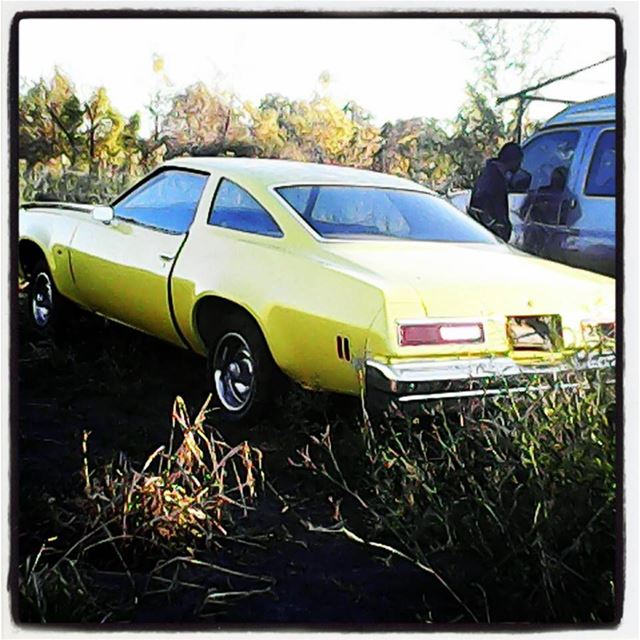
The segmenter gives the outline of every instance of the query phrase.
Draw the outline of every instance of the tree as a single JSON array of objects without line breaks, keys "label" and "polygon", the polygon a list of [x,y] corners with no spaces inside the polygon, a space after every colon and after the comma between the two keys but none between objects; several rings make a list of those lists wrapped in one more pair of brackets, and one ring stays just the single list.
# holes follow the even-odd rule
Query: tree
[{"label": "tree", "polygon": [[26,169],[30,169],[38,163],[46,162],[57,155],[59,151],[55,137],[55,126],[46,109],[45,82],[41,80],[19,96],[19,125],[18,148],[19,157],[24,160]]},{"label": "tree", "polygon": [[81,129],[83,122],[83,110],[72,83],[57,67],[49,85],[42,79],[36,83],[24,94],[19,103],[20,117],[19,153],[27,162],[29,166],[63,156],[71,166],[75,166],[81,150]]},{"label": "tree", "polygon": [[475,87],[467,84],[467,99],[453,123],[453,133],[450,138],[448,146],[448,153],[452,162],[452,178],[450,187],[459,188],[471,188],[479,175],[487,158],[494,153],[506,142],[508,135],[506,126],[500,115],[490,103],[487,96],[477,91]]},{"label": "tree", "polygon": [[371,116],[355,103],[349,103],[342,109],[328,96],[315,95],[311,100],[291,101],[281,95],[269,94],[263,99],[258,107],[247,106],[251,119],[251,132],[261,157],[276,157],[324,163],[344,164],[352,166],[369,167],[380,144],[379,129],[370,123]]},{"label": "tree", "polygon": [[515,138],[521,123],[525,126],[532,126],[526,117],[527,102],[497,106],[497,99],[507,93],[513,93],[544,79],[554,53],[550,50],[547,56],[536,56],[539,52],[547,50],[547,39],[551,26],[550,20],[531,20],[475,19],[467,22],[468,36],[462,43],[465,47],[475,52],[474,56],[478,78],[474,86],[476,92],[485,96],[498,116],[505,121],[509,137]]},{"label": "tree", "polygon": [[245,111],[236,105],[232,96],[211,92],[204,83],[198,82],[172,98],[169,112],[162,122],[161,137],[167,148],[168,157],[182,154],[201,155],[218,155],[222,153],[238,151],[246,153],[251,147]]},{"label": "tree", "polygon": [[250,118],[249,128],[251,137],[255,144],[257,152],[260,157],[273,158],[287,157],[292,158],[291,154],[285,151],[285,147],[290,139],[295,133],[293,128],[290,124],[290,118],[294,108],[294,104],[279,94],[267,94],[256,109],[250,102],[245,102],[245,108]]},{"label": "tree", "polygon": [[109,99],[105,89],[101,87],[96,90],[84,105],[87,126],[86,130],[87,138],[87,151],[89,171],[93,172],[96,168],[103,169],[109,164],[122,160],[131,150],[124,149],[122,136],[125,126],[125,121],[121,114],[114,109]]},{"label": "tree", "polygon": [[21,179],[20,183],[21,193],[29,199],[47,197],[62,200],[70,199],[90,202],[107,201],[125,186],[140,170],[144,146],[139,136],[140,119],[137,114],[126,120],[113,106],[104,87],[96,89],[87,101],[80,102],[72,82],[57,68],[50,82],[41,79],[26,89],[19,98],[19,150]]},{"label": "tree", "polygon": [[352,135],[351,143],[346,152],[344,160],[346,164],[360,168],[373,168],[375,157],[381,147],[383,141],[380,129],[372,123],[372,115],[354,101],[350,101],[342,109],[345,114],[351,121],[354,127]]},{"label": "tree", "polygon": [[382,129],[382,144],[376,155],[374,166],[378,171],[404,176],[438,190],[446,190],[452,166],[448,149],[449,141],[447,134],[435,119],[421,118],[415,118],[407,120],[399,120],[394,123],[386,123]]}]

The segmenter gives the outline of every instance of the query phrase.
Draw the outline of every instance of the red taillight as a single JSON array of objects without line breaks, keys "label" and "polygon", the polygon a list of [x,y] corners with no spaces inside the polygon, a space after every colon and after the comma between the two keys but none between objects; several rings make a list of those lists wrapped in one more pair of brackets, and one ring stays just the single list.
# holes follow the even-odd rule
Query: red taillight
[{"label": "red taillight", "polygon": [[468,344],[484,342],[484,331],[482,323],[433,322],[425,324],[405,324],[399,325],[399,340],[400,346],[434,345],[443,344]]}]

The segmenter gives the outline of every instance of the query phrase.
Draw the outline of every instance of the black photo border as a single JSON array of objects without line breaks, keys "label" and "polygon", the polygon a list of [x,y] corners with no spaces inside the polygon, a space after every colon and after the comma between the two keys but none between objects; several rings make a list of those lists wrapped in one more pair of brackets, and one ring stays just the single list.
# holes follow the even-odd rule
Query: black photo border
[{"label": "black photo border", "polygon": [[19,27],[22,21],[32,19],[147,19],[154,18],[191,19],[195,18],[294,19],[418,19],[442,18],[463,19],[483,18],[520,19],[609,19],[614,21],[616,37],[616,141],[619,157],[616,180],[616,318],[617,334],[616,357],[616,474],[617,490],[615,507],[616,511],[615,602],[613,622],[592,624],[488,623],[471,624],[437,623],[428,625],[408,624],[355,624],[297,625],[288,623],[265,625],[186,623],[160,624],[137,624],[126,627],[132,631],[157,630],[177,631],[177,627],[186,630],[314,631],[493,631],[511,632],[594,629],[612,629],[620,623],[624,612],[625,569],[624,464],[624,331],[624,234],[624,90],[626,51],[624,47],[622,18],[614,11],[575,11],[475,10],[441,11],[432,9],[418,10],[337,10],[193,9],[132,9],[109,8],[105,9],[60,9],[19,11],[13,15],[10,27],[8,68],[9,162],[9,268],[10,374],[9,384],[10,464],[10,561],[8,585],[14,624],[25,629],[115,631],[121,627],[86,623],[50,624],[45,626],[20,622],[18,610],[18,516],[19,512],[17,463],[19,434],[18,341],[18,302],[14,287],[18,280],[18,225],[19,191],[18,181]]}]

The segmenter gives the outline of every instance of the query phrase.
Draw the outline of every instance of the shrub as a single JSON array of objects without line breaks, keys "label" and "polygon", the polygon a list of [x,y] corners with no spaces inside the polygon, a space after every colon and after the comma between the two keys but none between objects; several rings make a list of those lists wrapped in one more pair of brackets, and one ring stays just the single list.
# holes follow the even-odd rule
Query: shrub
[{"label": "shrub", "polygon": [[[192,423],[189,418],[184,402],[179,396],[174,403],[171,439],[166,451],[164,444],[151,454],[139,472],[124,458],[118,466],[108,466],[99,474],[91,474],[85,464],[85,487],[90,509],[98,520],[110,526],[116,535],[130,535],[134,537],[185,543],[200,538],[209,543],[216,534],[227,534],[222,522],[230,516],[229,510],[238,508],[246,514],[249,501],[255,496],[256,486],[261,477],[261,452],[244,442],[233,447],[205,432],[204,421],[210,397]],[[174,437],[177,430],[181,439],[179,447],[174,451]]]},{"label": "shrub", "polygon": [[[244,442],[234,447],[208,433],[204,425],[209,398],[194,420],[190,420],[183,400],[179,396],[174,403],[171,436],[167,446],[158,447],[139,470],[122,453],[117,460],[90,470],[87,451],[88,433],[83,436],[83,464],[84,494],[57,508],[57,517],[66,523],[55,535],[50,535],[37,553],[27,556],[19,570],[19,596],[20,618],[22,622],[95,622],[130,619],[139,603],[145,597],[169,596],[179,590],[197,591],[197,597],[190,596],[194,617],[211,615],[204,608],[229,596],[235,597],[268,591],[271,580],[213,564],[210,560],[215,542],[225,538],[237,512],[246,514],[262,481],[261,452]],[[211,585],[219,574],[227,588]],[[243,587],[229,589],[232,580],[241,580]]]},{"label": "shrub", "polygon": [[97,176],[86,172],[67,170],[54,170],[47,167],[39,166],[28,171],[21,167],[20,186],[20,200],[24,202],[41,201],[70,202],[92,204],[104,204],[110,202],[143,175],[139,172],[131,171],[126,168],[112,170],[106,175]]}]

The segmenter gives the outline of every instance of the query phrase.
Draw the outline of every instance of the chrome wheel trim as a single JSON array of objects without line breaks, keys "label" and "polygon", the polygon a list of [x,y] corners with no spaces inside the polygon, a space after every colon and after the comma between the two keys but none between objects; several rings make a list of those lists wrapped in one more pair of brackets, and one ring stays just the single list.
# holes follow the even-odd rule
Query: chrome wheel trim
[{"label": "chrome wheel trim", "polygon": [[213,359],[213,378],[217,396],[224,408],[231,412],[239,412],[246,408],[252,398],[255,384],[254,368],[254,362],[250,347],[246,341],[240,334],[231,332],[224,335],[218,342]]},{"label": "chrome wheel trim", "polygon": [[49,275],[44,272],[39,272],[33,284],[33,291],[31,303],[31,310],[33,319],[36,325],[42,328],[46,327],[49,322],[53,308],[53,287]]}]

